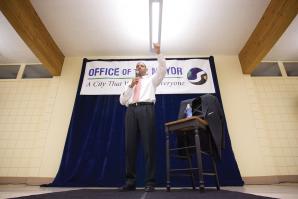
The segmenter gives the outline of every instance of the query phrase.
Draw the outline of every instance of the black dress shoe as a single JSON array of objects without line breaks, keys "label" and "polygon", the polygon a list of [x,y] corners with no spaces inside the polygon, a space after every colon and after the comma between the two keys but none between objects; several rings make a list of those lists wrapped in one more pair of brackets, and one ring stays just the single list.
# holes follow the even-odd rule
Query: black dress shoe
[{"label": "black dress shoe", "polygon": [[136,189],[135,185],[128,185],[127,184],[123,185],[123,186],[119,188],[119,191],[135,191]]},{"label": "black dress shoe", "polygon": [[155,191],[155,187],[152,185],[146,185],[144,190],[146,191],[144,192],[151,192]]}]

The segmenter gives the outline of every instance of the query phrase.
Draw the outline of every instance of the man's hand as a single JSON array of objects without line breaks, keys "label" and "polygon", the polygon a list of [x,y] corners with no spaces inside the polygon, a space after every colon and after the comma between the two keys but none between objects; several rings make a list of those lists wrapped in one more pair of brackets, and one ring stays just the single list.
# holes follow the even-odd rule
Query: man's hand
[{"label": "man's hand", "polygon": [[132,88],[137,84],[138,84],[139,80],[139,77],[135,77],[137,78],[133,78],[131,83],[129,87]]},{"label": "man's hand", "polygon": [[153,43],[155,53],[158,54],[160,54],[160,44],[158,43]]}]

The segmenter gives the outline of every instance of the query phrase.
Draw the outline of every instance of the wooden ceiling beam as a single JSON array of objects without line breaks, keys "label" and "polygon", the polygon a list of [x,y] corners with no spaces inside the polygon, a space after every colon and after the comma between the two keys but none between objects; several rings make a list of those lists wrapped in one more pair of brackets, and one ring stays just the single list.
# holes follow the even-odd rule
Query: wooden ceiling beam
[{"label": "wooden ceiling beam", "polygon": [[56,76],[60,75],[65,57],[49,33],[31,4],[30,0],[0,0],[0,9],[12,26],[27,45],[40,61],[48,70],[52,75]]},{"label": "wooden ceiling beam", "polygon": [[268,6],[258,24],[243,48],[240,52],[238,56],[241,64],[242,70],[244,74],[251,74],[255,68],[262,60],[271,49],[285,31],[292,21],[296,16],[298,11],[298,0],[271,0]]}]

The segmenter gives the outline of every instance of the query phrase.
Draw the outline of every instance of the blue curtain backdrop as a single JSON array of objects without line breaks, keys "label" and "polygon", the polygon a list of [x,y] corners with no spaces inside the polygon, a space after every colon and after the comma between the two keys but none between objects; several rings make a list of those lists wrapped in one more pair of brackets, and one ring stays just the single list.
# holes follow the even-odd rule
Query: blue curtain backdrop
[{"label": "blue curtain backdrop", "polygon": [[[68,186],[78,187],[91,186],[118,187],[125,182],[124,176],[125,172],[124,123],[125,107],[121,106],[119,102],[119,95],[115,95],[99,96],[101,95],[88,96],[79,94],[84,74],[86,63],[90,61],[98,61],[84,59],[74,107],[66,141],[62,158],[59,170],[53,182],[47,186],[63,187]],[[165,140],[164,123],[178,119],[177,118],[180,102],[183,100],[198,97],[198,94],[185,94],[181,95],[157,95],[157,101],[155,106],[157,127],[157,171],[156,175],[157,179],[157,186],[165,186]],[[222,160],[217,164],[219,174],[220,184],[223,186],[235,186],[243,184],[235,158],[233,153],[227,128],[225,128],[225,137],[226,147],[222,154]],[[142,147],[140,147],[137,164],[137,186],[144,186],[144,161]],[[203,59],[209,59],[216,91],[216,95],[221,103],[221,100],[213,57]],[[191,184],[189,177],[173,177],[172,182],[172,186],[187,186]],[[215,183],[213,178],[205,177],[206,186],[214,186]],[[204,161],[204,168],[211,168],[211,163],[207,157]],[[175,160],[172,164],[178,166],[187,162],[182,160]],[[174,139],[171,144],[175,144]]]}]

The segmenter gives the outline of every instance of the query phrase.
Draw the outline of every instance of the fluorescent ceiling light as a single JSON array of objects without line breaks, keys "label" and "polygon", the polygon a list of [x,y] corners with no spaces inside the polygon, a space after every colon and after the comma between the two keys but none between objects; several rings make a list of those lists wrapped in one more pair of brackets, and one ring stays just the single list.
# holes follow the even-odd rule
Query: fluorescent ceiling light
[{"label": "fluorescent ceiling light", "polygon": [[161,33],[162,15],[162,8],[163,0],[149,0],[149,7],[150,33],[149,32],[150,38],[150,49],[153,49],[153,43],[161,43]]}]

